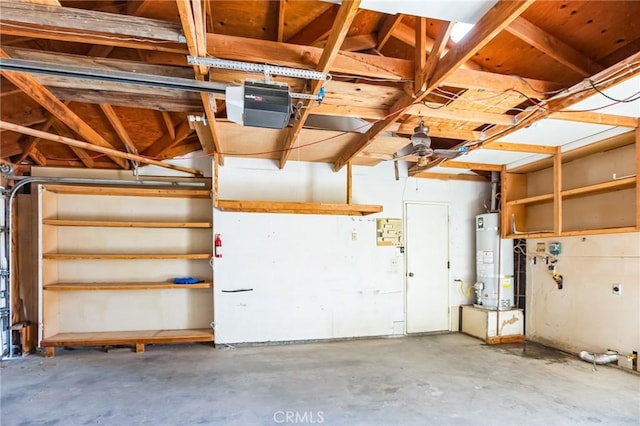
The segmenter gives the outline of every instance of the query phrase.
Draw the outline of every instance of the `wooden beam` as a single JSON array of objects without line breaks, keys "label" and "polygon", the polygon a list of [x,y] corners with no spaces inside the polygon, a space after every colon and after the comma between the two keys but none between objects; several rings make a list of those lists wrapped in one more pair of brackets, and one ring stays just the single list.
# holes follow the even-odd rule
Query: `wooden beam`
[{"label": "wooden beam", "polygon": [[347,165],[347,181],[346,200],[347,204],[352,204],[352,164],[350,161]]},{"label": "wooden beam", "polygon": [[472,170],[487,171],[501,171],[503,166],[494,164],[480,163],[464,162],[452,160],[446,160],[439,165],[440,167],[444,167],[462,169]]},{"label": "wooden beam", "polygon": [[462,65],[473,57],[475,53],[485,46],[497,35],[531,5],[536,0],[501,0],[485,14],[466,36],[455,45],[440,61],[427,85],[426,91],[427,93],[437,87],[451,74]]},{"label": "wooden beam", "polygon": [[554,234],[559,236],[562,232],[562,147],[557,147],[553,159],[553,194]]},{"label": "wooden beam", "polygon": [[[68,146],[79,159],[85,167],[90,168],[94,168],[94,160],[84,149],[74,146]],[[52,127],[54,128],[58,135],[71,138],[75,136],[65,127],[65,126],[58,122],[54,122]]]},{"label": "wooden beam", "polygon": [[640,127],[637,127],[635,133],[635,145],[636,165],[635,169],[636,179],[636,229],[640,231]]},{"label": "wooden beam", "polygon": [[164,122],[170,139],[173,140],[175,139],[175,130],[170,114],[166,111],[162,111],[161,114],[162,118]]},{"label": "wooden beam", "polygon": [[192,132],[188,119],[184,119],[178,126],[175,131],[175,137],[171,138],[169,134],[166,134],[150,145],[142,154],[152,158],[159,158],[168,150],[183,142]]},{"label": "wooden beam", "polygon": [[586,112],[566,110],[564,111],[560,111],[550,114],[550,118],[571,121],[614,126],[634,128],[638,127],[638,118],[636,117],[622,116],[610,114],[593,112]]},{"label": "wooden beam", "polygon": [[[79,117],[62,102],[55,97],[48,89],[43,86],[28,74],[10,71],[2,71],[2,75],[10,81],[17,87],[21,88],[24,92],[77,134],[89,141],[102,147],[113,148],[109,142],[107,141],[90,126]],[[120,157],[115,155],[108,155],[112,160],[122,168],[128,169],[128,162]],[[0,50],[0,57],[9,57],[1,48]]]},{"label": "wooden beam", "polygon": [[355,143],[348,146],[338,157],[334,164],[334,171],[339,170],[367,147],[379,134],[383,132],[400,117],[402,111],[415,102],[419,102],[434,89],[444,82],[447,77],[468,60],[529,6],[535,0],[518,0],[510,1],[502,0],[486,13],[473,28],[470,33],[453,48],[439,61],[432,78],[428,81],[425,91],[414,100],[407,96],[397,102],[389,117],[377,123]]},{"label": "wooden beam", "polygon": [[277,27],[277,35],[276,42],[284,42],[284,30],[285,18],[286,0],[277,0],[278,6],[278,16],[276,25]]},{"label": "wooden beam", "polygon": [[22,126],[18,126],[4,121],[0,121],[0,127],[9,130],[56,142],[59,142],[71,146],[103,153],[111,157],[118,157],[122,159],[126,159],[136,161],[143,163],[171,169],[188,173],[198,176],[202,176],[201,172],[195,169],[170,164],[133,154],[125,153],[116,150],[93,144],[41,131]]},{"label": "wooden beam", "polygon": [[546,32],[524,18],[519,17],[506,27],[506,31],[510,33],[566,66],[584,77],[588,77],[603,70],[603,67],[587,57],[583,54],[552,35]]},{"label": "wooden beam", "polygon": [[[407,24],[401,23],[394,28],[393,37],[413,48],[415,48],[415,38],[414,34],[415,30]],[[471,60],[461,66],[462,69],[483,70],[483,68],[477,63]],[[427,53],[431,53],[436,41],[428,36],[425,38],[426,44],[426,49]],[[444,53],[448,52],[449,48],[445,47],[443,51]]]},{"label": "wooden beam", "polygon": [[[32,137],[30,141],[25,142],[25,148],[21,156],[17,162],[19,164],[23,162],[32,152],[32,151],[36,150],[36,146],[40,140],[39,138],[34,138]],[[52,115],[50,115],[49,119],[41,126],[39,130],[44,131],[48,131],[55,121],[55,117]],[[32,157],[40,166],[44,165],[39,163],[41,162]],[[70,102],[64,102],[67,107]],[[38,157],[37,153],[35,157]]]},{"label": "wooden beam", "polygon": [[[363,34],[361,35],[347,36],[343,42],[340,51],[349,52],[355,52],[362,51],[370,49],[375,49],[377,41],[375,34]],[[323,40],[312,45],[315,47],[322,48],[326,45],[327,41]]]},{"label": "wooden beam", "polygon": [[553,97],[546,101],[545,108],[531,107],[516,115],[517,124],[507,129],[497,129],[494,131],[488,131],[486,137],[485,144],[499,138],[503,138],[508,134],[512,133],[517,130],[527,127],[533,123],[544,118],[557,111],[561,111],[599,92],[591,85],[596,84],[599,90],[602,91],[609,87],[613,86],[640,74],[640,69],[633,68],[634,64],[640,62],[640,52],[635,52],[631,56],[599,73],[588,80],[583,80],[565,91],[572,94],[567,95],[563,92]]},{"label": "wooden beam", "polygon": [[492,141],[482,145],[482,148],[495,150],[508,151],[521,152],[536,153],[553,155],[556,151],[556,147],[554,146],[534,145],[517,143],[501,142],[496,141]]},{"label": "wooden beam", "polygon": [[135,144],[129,134],[124,127],[121,121],[115,112],[113,108],[109,105],[104,104],[100,104],[100,107],[109,122],[119,137],[122,143],[127,147],[127,151],[131,153],[137,154],[138,152],[137,148]]},{"label": "wooden beam", "polygon": [[392,35],[396,27],[401,23],[403,16],[402,14],[398,14],[394,15],[391,15],[386,18],[378,32],[377,45],[376,50],[381,51]]},{"label": "wooden beam", "polygon": [[[421,91],[426,83],[425,73],[427,61],[426,32],[426,17],[416,17],[415,32],[414,64],[413,92],[417,92]],[[431,59],[431,52],[429,55]]]},{"label": "wooden beam", "polygon": [[430,80],[440,60],[440,58],[447,45],[454,23],[446,20],[442,25],[434,42],[433,47],[430,52],[428,59],[424,65],[420,75],[420,80],[417,80],[415,84],[415,93],[418,94],[422,93],[426,88],[427,81]]},{"label": "wooden beam", "polygon": [[[207,48],[210,55],[224,59],[262,63],[271,63],[276,65],[307,69],[316,67],[323,50],[312,46],[304,46],[209,33],[207,37]],[[543,93],[566,87],[558,83],[467,69],[459,69],[449,74],[442,84],[453,87],[488,90],[502,92],[513,88],[531,97],[542,98],[549,97]],[[329,71],[348,75],[388,79],[393,81],[414,79],[414,61],[353,52],[340,51]],[[155,53],[146,52],[150,55]]]},{"label": "wooden beam", "polygon": [[[262,63],[268,63],[276,65],[307,69],[316,69],[322,55],[323,49],[311,46],[306,46],[240,37],[208,33],[207,38],[207,47],[209,55],[224,59]],[[332,65],[330,72],[342,73],[357,76],[363,76],[396,80],[413,79],[413,61],[409,60],[352,52],[345,52],[341,51]]]},{"label": "wooden beam", "polygon": [[487,178],[478,175],[466,174],[456,174],[442,173],[422,172],[418,172],[411,177],[421,178],[443,180],[449,180],[472,181],[479,181],[486,182]]},{"label": "wooden beam", "polygon": [[330,34],[335,21],[336,21],[340,7],[339,5],[332,5],[298,32],[286,40],[287,43],[302,45],[311,45],[325,38]]},{"label": "wooden beam", "polygon": [[37,109],[33,110],[29,110],[25,111],[5,117],[5,119],[13,123],[18,124],[24,126],[31,126],[43,123],[47,121],[47,118],[43,114],[42,110]]},{"label": "wooden beam", "polygon": [[0,18],[0,34],[4,34],[47,39],[133,48],[155,50],[178,53],[185,53],[181,29],[178,24],[152,19],[80,9],[13,2],[3,2]]},{"label": "wooden beam", "polygon": [[[450,120],[458,122],[467,122],[485,124],[496,124],[508,126],[514,124],[514,116],[506,114],[456,109],[442,105],[437,106],[434,104],[430,104],[431,108],[427,107],[422,104],[415,104],[404,110],[404,114],[416,116],[422,116],[428,118],[434,118]],[[387,111],[384,115],[388,114]]]},{"label": "wooden beam", "polygon": [[[194,24],[195,46],[198,57],[207,57],[206,40],[205,15],[204,16],[201,0],[191,0],[191,4]],[[206,66],[199,66],[200,74],[205,75],[209,72]]]},{"label": "wooden beam", "polygon": [[[360,0],[344,0],[339,8],[333,27],[334,29],[331,33],[318,64],[316,70],[320,72],[328,72],[336,58],[343,41],[359,8]],[[299,118],[288,131],[280,160],[280,169],[284,167],[291,153],[291,148],[297,139],[311,110],[308,108],[303,108]],[[316,80],[312,83],[311,94],[317,94],[325,82],[320,80]],[[304,106],[309,106],[312,101],[307,101]]]},{"label": "wooden beam", "polygon": [[[207,56],[206,48],[208,41],[206,34],[200,34],[195,22],[195,16],[203,17],[198,11],[194,14],[189,2],[189,0],[176,0],[176,3],[187,42],[188,49],[191,56]],[[216,125],[215,108],[215,98],[209,94],[201,92],[201,99],[207,120],[211,139],[200,139],[201,145],[204,152],[210,154],[217,152],[221,154],[221,143],[215,129]],[[201,67],[194,66],[194,72],[197,80],[204,80],[204,75]],[[223,157],[219,154],[219,161],[223,161]],[[213,146],[209,143],[212,142]],[[199,0],[194,1],[199,2]]]}]

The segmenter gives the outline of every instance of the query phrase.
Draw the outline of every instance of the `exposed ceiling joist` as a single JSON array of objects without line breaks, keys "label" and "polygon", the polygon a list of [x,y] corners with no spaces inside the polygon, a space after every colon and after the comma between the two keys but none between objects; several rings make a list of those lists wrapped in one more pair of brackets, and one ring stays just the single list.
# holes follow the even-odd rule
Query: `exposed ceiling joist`
[{"label": "exposed ceiling joist", "polygon": [[[113,149],[112,145],[57,98],[46,88],[39,83],[30,75],[22,73],[6,71],[2,71],[2,75],[22,90],[30,97],[76,133],[87,140],[102,147]],[[128,163],[120,157],[114,155],[109,157],[122,168],[128,169]],[[0,48],[0,57],[6,58],[10,57]]]},{"label": "exposed ceiling joist", "polygon": [[193,131],[187,118],[179,124],[175,130],[175,137],[173,137],[168,133],[163,136],[158,140],[153,142],[142,154],[148,157],[155,158],[160,158],[164,156],[166,152],[183,142]]},{"label": "exposed ceiling joist", "polygon": [[510,24],[506,29],[507,31],[571,69],[585,77],[588,77],[603,70],[603,67],[576,50],[572,47],[536,26],[524,18],[520,17]]},{"label": "exposed ceiling joist", "polygon": [[446,180],[474,181],[485,182],[489,179],[482,176],[471,174],[439,173],[425,172],[421,172],[413,175],[413,177],[429,179]]},{"label": "exposed ceiling joist", "polygon": [[563,120],[605,125],[634,128],[638,126],[638,117],[632,117],[624,116],[602,113],[565,110],[566,111],[561,111],[550,114],[551,118]]},{"label": "exposed ceiling joist", "polygon": [[465,162],[461,161],[450,160],[446,160],[439,164],[440,167],[444,167],[462,169],[484,171],[501,171],[503,166],[502,165],[498,165],[482,163]]},{"label": "exposed ceiling joist", "polygon": [[[186,49],[182,47],[184,40],[180,26],[174,23],[145,18],[80,9],[14,2],[3,2],[0,17],[0,34],[5,34],[36,38],[40,38],[132,48],[157,50],[176,53],[186,53]],[[42,25],[45,21],[49,25]]]},{"label": "exposed ceiling joist", "polygon": [[428,59],[419,75],[420,79],[416,80],[414,88],[415,93],[422,93],[426,88],[426,84],[431,78],[440,60],[441,55],[445,49],[451,33],[454,23],[446,21],[448,22],[443,22],[442,26],[439,31],[437,37],[429,54]]},{"label": "exposed ceiling joist", "polygon": [[[336,17],[333,28],[318,64],[315,70],[324,73],[329,71],[337,56],[341,45],[344,40],[353,20],[358,12],[360,0],[343,0]],[[291,153],[291,148],[297,140],[302,129],[311,110],[308,108],[303,108],[298,119],[289,130],[286,134],[286,139],[283,145],[283,150],[280,159],[280,169],[284,167]],[[320,80],[315,80],[312,84],[311,93],[316,95],[325,82]],[[309,107],[310,101],[306,101],[304,106]]]},{"label": "exposed ceiling joist", "polygon": [[[69,149],[75,154],[85,167],[90,168],[94,168],[94,159],[83,149],[72,145],[68,145]],[[53,127],[58,135],[70,138],[73,138],[74,136],[65,126],[58,122],[54,122]]]},{"label": "exposed ceiling joist", "polygon": [[338,5],[331,5],[330,7],[295,34],[288,38],[285,42],[289,43],[303,45],[312,45],[317,42],[326,38],[330,34],[336,20],[340,6]]},{"label": "exposed ceiling joist", "polygon": [[392,111],[397,113],[377,123],[355,143],[350,145],[347,149],[340,154],[334,164],[334,170],[339,170],[361,152],[369,144],[399,118],[402,111],[413,103],[420,101],[430,92],[444,82],[447,77],[453,73],[496,35],[530,6],[534,0],[521,0],[517,1],[502,1],[497,4],[485,14],[466,37],[462,40],[439,61],[432,78],[428,81],[425,91],[414,100],[408,97],[399,100]]},{"label": "exposed ceiling joist", "polygon": [[492,141],[482,145],[482,147],[487,149],[507,151],[546,154],[550,155],[554,154],[556,149],[555,146],[534,145],[528,144],[514,143],[506,142]]},{"label": "exposed ceiling joist", "polygon": [[403,16],[402,14],[398,14],[392,15],[386,17],[378,33],[377,41],[377,45],[376,50],[381,51],[389,39],[392,35],[396,27],[401,23]]},{"label": "exposed ceiling joist", "polygon": [[137,150],[136,146],[134,142],[127,131],[124,127],[120,119],[117,115],[113,108],[109,105],[105,104],[100,104],[101,109],[105,115],[108,121],[119,137],[122,143],[127,147],[127,151],[131,153],[137,154]]},{"label": "exposed ceiling joist", "polygon": [[276,25],[277,27],[277,34],[276,41],[281,42],[285,41],[284,40],[285,14],[286,8],[286,0],[277,0],[278,6],[278,16]]},{"label": "exposed ceiling joist", "polygon": [[[392,36],[415,49],[415,33],[413,28],[406,24],[402,23],[394,28]],[[483,68],[477,63],[471,60],[461,66],[462,69],[483,70]],[[426,45],[425,45],[427,53],[431,52],[436,41],[427,35],[425,38]],[[443,52],[448,52],[448,48],[445,46]]]},{"label": "exposed ceiling joist", "polygon": [[475,53],[485,46],[498,34],[530,6],[536,0],[502,0],[490,9],[470,31],[466,36],[462,39],[450,50],[445,55],[440,61],[427,85],[426,91],[429,92],[445,81],[448,76],[473,57]]},{"label": "exposed ceiling joist", "polygon": [[105,154],[111,157],[117,157],[126,161],[127,159],[143,163],[193,174],[195,176],[202,176],[201,171],[194,169],[170,164],[133,154],[125,153],[101,146],[50,133],[44,132],[26,127],[15,125],[4,121],[0,121],[0,128],[4,128],[8,130],[29,135],[40,138],[62,143],[66,145],[78,148],[91,150]]},{"label": "exposed ceiling joist", "polygon": [[[207,53],[207,39],[204,27],[204,17],[201,6],[200,0],[176,0],[190,55],[196,57],[205,57]],[[201,145],[204,152],[212,155],[214,152],[221,153],[221,142],[216,131],[215,100],[211,94],[202,92],[200,96],[207,120],[210,138],[204,138],[200,139]],[[204,76],[207,72],[206,67],[193,66],[196,80],[204,80]],[[223,159],[222,155],[218,155],[218,159],[222,165]]]}]

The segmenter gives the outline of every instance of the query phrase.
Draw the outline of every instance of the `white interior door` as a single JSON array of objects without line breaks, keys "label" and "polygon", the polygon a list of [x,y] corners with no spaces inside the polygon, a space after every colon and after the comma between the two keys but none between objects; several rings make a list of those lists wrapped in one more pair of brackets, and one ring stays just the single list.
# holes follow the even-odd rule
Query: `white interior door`
[{"label": "white interior door", "polygon": [[406,333],[422,333],[449,330],[449,236],[448,205],[436,204],[405,203],[406,243]]}]

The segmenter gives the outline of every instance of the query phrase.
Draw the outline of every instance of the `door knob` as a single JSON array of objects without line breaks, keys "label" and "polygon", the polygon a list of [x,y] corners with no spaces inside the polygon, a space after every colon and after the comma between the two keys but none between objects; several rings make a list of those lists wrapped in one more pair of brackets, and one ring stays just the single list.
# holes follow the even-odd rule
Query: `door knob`
[{"label": "door knob", "polygon": [[415,276],[414,275],[413,272],[409,272],[408,276],[411,277]]}]

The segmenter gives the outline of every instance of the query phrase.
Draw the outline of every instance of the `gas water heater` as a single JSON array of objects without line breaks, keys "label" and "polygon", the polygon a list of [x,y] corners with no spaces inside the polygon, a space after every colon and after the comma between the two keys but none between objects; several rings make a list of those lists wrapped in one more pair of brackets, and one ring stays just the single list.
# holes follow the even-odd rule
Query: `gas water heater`
[{"label": "gas water heater", "polygon": [[476,216],[476,268],[477,278],[474,286],[477,299],[476,306],[492,310],[504,310],[511,309],[514,305],[513,248],[513,240],[500,238],[499,213],[487,213]]}]

